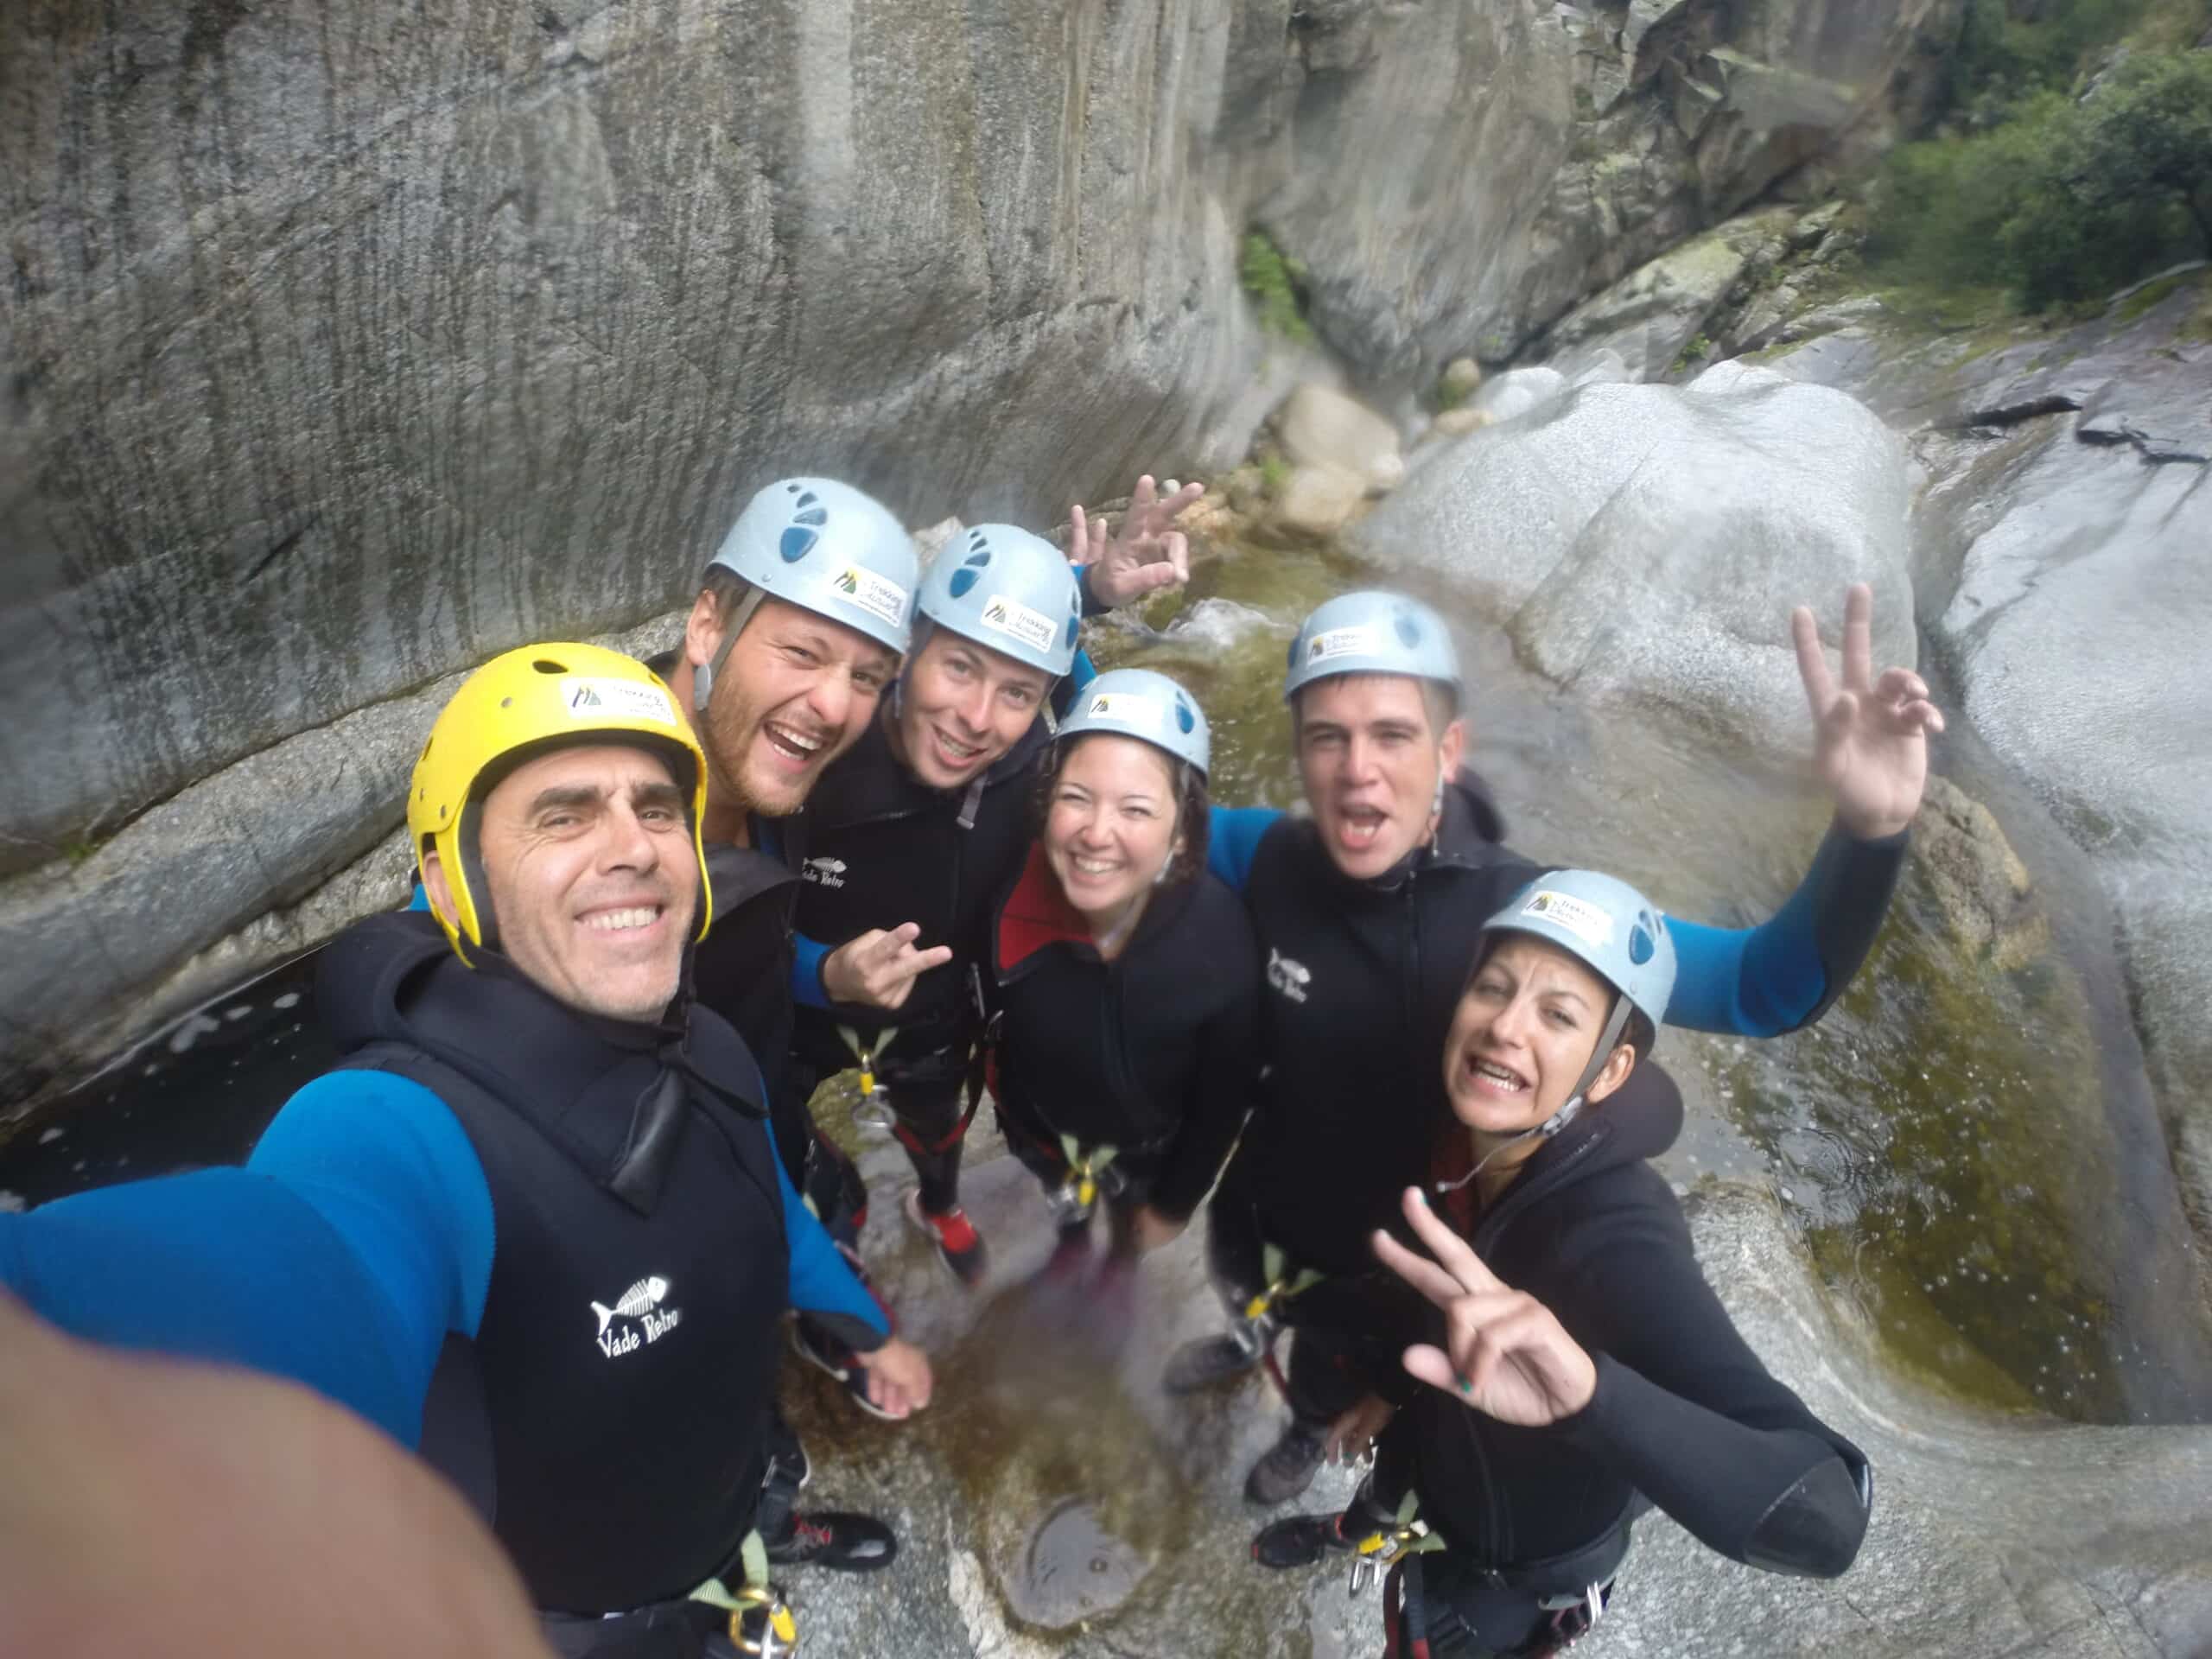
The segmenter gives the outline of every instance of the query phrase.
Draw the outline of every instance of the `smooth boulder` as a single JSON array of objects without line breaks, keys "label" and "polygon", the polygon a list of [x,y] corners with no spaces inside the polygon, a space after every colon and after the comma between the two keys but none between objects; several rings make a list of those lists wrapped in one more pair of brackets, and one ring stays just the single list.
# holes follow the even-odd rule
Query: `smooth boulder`
[{"label": "smooth boulder", "polygon": [[1793,605],[1812,603],[1834,641],[1844,585],[1864,580],[1876,588],[1876,655],[1881,663],[1913,664],[1916,651],[1907,563],[1905,465],[1901,442],[1855,398],[1731,363],[1708,372],[1687,388],[1593,384],[1452,446],[1355,527],[1350,540],[1378,564],[1435,573],[1510,630],[1523,656],[1547,676],[1590,698],[1630,696],[1673,705],[1773,751],[1802,751],[1807,716],[1786,619]]}]

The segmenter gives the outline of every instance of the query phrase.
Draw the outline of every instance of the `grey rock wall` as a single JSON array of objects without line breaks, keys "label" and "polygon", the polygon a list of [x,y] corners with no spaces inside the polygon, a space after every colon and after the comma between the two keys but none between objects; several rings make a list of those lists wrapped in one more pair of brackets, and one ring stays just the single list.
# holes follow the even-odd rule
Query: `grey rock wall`
[{"label": "grey rock wall", "polygon": [[[346,0],[21,0],[0,10],[0,929],[37,952],[41,995],[0,1007],[0,1101],[82,1059],[99,1023],[193,956],[356,860],[397,817],[360,804],[363,772],[212,858],[251,880],[158,880],[118,833],[196,790],[235,822],[312,783],[251,758],[340,723],[531,637],[588,635],[632,625],[675,604],[751,488],[802,467],[853,478],[921,524],[948,513],[1044,519],[1150,467],[1186,474],[1233,461],[1272,397],[1235,275],[1240,236],[1262,219],[1309,266],[1316,323],[1361,376],[1416,379],[1463,349],[1514,344],[1586,294],[1764,188],[1800,156],[1859,142],[1915,97],[1914,55],[1941,38],[1957,0],[1567,7],[1531,0],[1431,4],[1224,0],[568,0],[526,9],[448,0],[424,10]],[[1853,94],[1760,100],[1744,89],[1810,76]]]}]

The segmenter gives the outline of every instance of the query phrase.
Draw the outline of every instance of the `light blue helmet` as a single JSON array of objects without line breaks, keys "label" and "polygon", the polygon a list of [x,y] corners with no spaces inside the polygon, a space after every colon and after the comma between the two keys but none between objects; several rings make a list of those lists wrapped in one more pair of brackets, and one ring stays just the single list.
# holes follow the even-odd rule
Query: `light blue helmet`
[{"label": "light blue helmet", "polygon": [[1491,935],[1516,931],[1544,940],[1585,963],[1618,993],[1584,1072],[1562,1107],[1525,1135],[1554,1136],[1582,1109],[1587,1091],[1618,1046],[1632,1009],[1646,1014],[1655,1030],[1662,1024],[1676,977],[1675,948],[1662,914],[1637,889],[1612,876],[1588,870],[1560,870],[1537,877],[1485,923],[1478,963]]},{"label": "light blue helmet", "polygon": [[1301,624],[1289,650],[1283,697],[1288,702],[1306,685],[1326,677],[1357,673],[1403,676],[1439,682],[1450,687],[1456,707],[1463,690],[1460,667],[1448,628],[1433,609],[1407,596],[1378,590],[1363,590],[1340,595],[1320,605]]},{"label": "light blue helmet", "polygon": [[919,613],[935,625],[1058,678],[1070,671],[1081,620],[1082,595],[1073,567],[1054,544],[1027,531],[1007,524],[982,524],[947,543],[923,580],[918,603]]},{"label": "light blue helmet", "polygon": [[1099,675],[1077,695],[1071,715],[1058,728],[1060,741],[1090,733],[1104,733],[1135,738],[1158,747],[1205,775],[1208,772],[1211,756],[1209,724],[1196,701],[1172,678],[1148,669],[1118,669]]},{"label": "light blue helmet", "polygon": [[1582,961],[1656,1027],[1662,1024],[1677,972],[1675,947],[1662,915],[1639,891],[1611,875],[1587,870],[1560,870],[1536,878],[1485,923],[1484,932],[1518,931],[1541,938]]},{"label": "light blue helmet", "polygon": [[729,570],[764,593],[844,625],[903,655],[909,646],[918,563],[912,538],[895,516],[872,498],[850,486],[819,478],[791,478],[772,483],[754,494],[709,565]]}]

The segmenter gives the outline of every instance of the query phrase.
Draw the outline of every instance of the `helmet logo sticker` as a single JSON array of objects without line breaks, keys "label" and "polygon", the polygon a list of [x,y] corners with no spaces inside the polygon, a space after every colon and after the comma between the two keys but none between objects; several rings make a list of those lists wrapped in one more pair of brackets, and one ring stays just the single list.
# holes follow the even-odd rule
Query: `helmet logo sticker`
[{"label": "helmet logo sticker", "polygon": [[849,563],[833,579],[832,586],[861,609],[898,628],[906,625],[909,600],[906,588],[876,573]]},{"label": "helmet logo sticker", "polygon": [[1545,888],[1534,893],[1520,913],[1522,919],[1539,919],[1597,948],[1609,944],[1613,938],[1613,918],[1601,908],[1572,894]]},{"label": "helmet logo sticker", "polygon": [[1166,729],[1166,712],[1162,705],[1153,699],[1126,692],[1099,693],[1091,696],[1084,712],[1086,720],[1109,720],[1150,732],[1160,733]]},{"label": "helmet logo sticker", "polygon": [[1003,594],[993,594],[985,603],[980,617],[982,624],[1039,652],[1050,651],[1058,630],[1049,617]]},{"label": "helmet logo sticker", "polygon": [[673,728],[678,724],[676,710],[666,693],[656,685],[648,685],[636,681],[603,677],[571,677],[562,680],[562,701],[569,715],[580,721],[593,721],[608,716],[651,721]]},{"label": "helmet logo sticker", "polygon": [[1309,664],[1323,662],[1350,655],[1380,655],[1379,645],[1373,629],[1363,625],[1325,631],[1312,637],[1306,648],[1306,659]]}]

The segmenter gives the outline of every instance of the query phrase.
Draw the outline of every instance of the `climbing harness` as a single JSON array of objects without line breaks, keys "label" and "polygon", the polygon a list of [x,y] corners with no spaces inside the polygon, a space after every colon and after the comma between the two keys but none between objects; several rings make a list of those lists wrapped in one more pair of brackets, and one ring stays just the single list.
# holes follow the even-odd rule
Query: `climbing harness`
[{"label": "climbing harness", "polygon": [[1276,1374],[1272,1355],[1274,1340],[1282,1325],[1276,1305],[1321,1281],[1326,1275],[1307,1268],[1292,1274],[1287,1253],[1275,1244],[1262,1243],[1262,1258],[1265,1287],[1247,1301],[1241,1319],[1232,1321],[1227,1335],[1248,1360],[1267,1359],[1272,1374],[1287,1398],[1287,1381]]},{"label": "climbing harness", "polygon": [[852,1119],[857,1129],[884,1135],[894,1133],[898,1121],[887,1090],[875,1073],[876,1055],[889,1046],[898,1034],[896,1027],[878,1033],[873,1043],[865,1042],[854,1027],[838,1026],[838,1034],[854,1057],[859,1069],[860,1103],[853,1109]]},{"label": "climbing harness", "polygon": [[690,1592],[690,1599],[725,1610],[729,1613],[728,1635],[738,1653],[760,1659],[785,1659],[798,1651],[798,1639],[795,1617],[779,1588],[769,1581],[766,1544],[757,1529],[747,1535],[740,1551],[744,1583],[733,1592],[718,1578],[709,1580]]},{"label": "climbing harness", "polygon": [[1110,1145],[1102,1145],[1085,1154],[1074,1136],[1063,1133],[1059,1137],[1059,1147],[1068,1172],[1059,1186],[1046,1194],[1053,1224],[1063,1230],[1089,1222],[1101,1195],[1112,1200],[1128,1189],[1122,1172],[1112,1166],[1119,1149]]},{"label": "climbing harness", "polygon": [[1416,1518],[1418,1494],[1409,1491],[1400,1503],[1393,1528],[1376,1529],[1355,1542],[1349,1593],[1358,1596],[1383,1572],[1396,1566],[1404,1559],[1444,1548],[1441,1539],[1431,1532],[1426,1522]]}]

